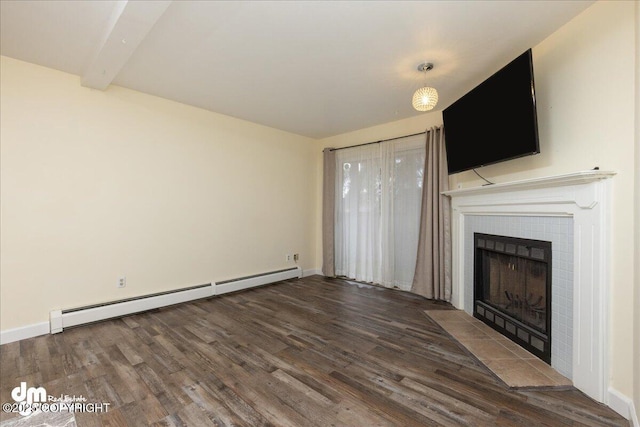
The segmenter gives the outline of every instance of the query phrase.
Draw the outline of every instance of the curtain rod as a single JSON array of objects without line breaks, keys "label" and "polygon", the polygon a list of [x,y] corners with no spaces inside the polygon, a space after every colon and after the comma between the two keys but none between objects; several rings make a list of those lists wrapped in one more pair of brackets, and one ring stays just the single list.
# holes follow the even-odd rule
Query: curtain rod
[{"label": "curtain rod", "polygon": [[331,148],[330,151],[336,151],[345,149],[352,148],[369,145],[376,144],[384,142],[389,141],[405,138],[419,135],[424,134],[426,134],[426,131],[422,132],[421,132],[403,136],[401,136],[393,138],[385,139],[377,141],[359,144],[354,145],[345,147],[335,148]]}]

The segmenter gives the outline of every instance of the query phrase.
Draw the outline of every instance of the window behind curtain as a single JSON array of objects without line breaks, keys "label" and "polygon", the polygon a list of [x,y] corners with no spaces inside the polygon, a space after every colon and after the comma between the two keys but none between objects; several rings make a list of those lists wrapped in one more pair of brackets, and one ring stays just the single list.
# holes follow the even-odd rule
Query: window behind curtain
[{"label": "window behind curtain", "polygon": [[389,287],[396,287],[406,290],[410,289],[415,268],[425,156],[424,136],[420,135],[381,143],[341,150],[336,152],[335,270],[337,275],[367,282],[377,283]]}]

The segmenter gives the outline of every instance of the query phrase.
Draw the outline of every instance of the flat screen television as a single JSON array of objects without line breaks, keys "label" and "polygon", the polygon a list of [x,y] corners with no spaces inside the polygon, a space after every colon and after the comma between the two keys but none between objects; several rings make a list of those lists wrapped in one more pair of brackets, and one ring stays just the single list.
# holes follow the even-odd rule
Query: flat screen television
[{"label": "flat screen television", "polygon": [[516,158],[539,153],[539,146],[532,56],[532,55],[529,49],[444,110],[443,117],[449,174],[452,174]]}]

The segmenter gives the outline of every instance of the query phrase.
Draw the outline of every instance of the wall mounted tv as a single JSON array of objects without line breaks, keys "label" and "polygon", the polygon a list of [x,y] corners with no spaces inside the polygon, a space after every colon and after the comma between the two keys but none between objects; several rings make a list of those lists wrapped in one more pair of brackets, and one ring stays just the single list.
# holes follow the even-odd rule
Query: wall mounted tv
[{"label": "wall mounted tv", "polygon": [[443,117],[449,174],[452,174],[511,159],[539,153],[539,148],[532,54],[529,49],[443,111]]}]

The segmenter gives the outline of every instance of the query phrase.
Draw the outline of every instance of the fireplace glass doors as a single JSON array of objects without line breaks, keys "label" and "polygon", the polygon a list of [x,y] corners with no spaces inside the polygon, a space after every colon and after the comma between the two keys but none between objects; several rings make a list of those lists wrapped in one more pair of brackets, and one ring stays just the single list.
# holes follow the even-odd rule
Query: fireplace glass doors
[{"label": "fireplace glass doors", "polygon": [[550,364],[551,335],[551,242],[524,239],[475,233],[474,316],[478,318]]}]

